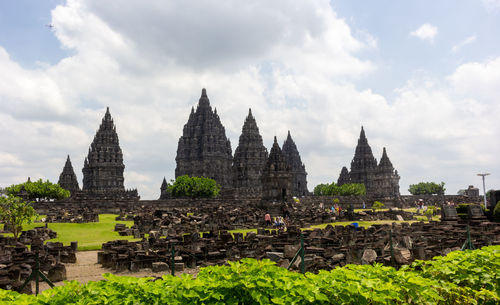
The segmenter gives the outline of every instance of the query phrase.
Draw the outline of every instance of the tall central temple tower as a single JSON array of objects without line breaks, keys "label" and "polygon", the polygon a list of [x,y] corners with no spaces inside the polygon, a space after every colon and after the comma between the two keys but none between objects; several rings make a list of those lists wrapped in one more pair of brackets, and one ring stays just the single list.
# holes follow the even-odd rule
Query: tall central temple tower
[{"label": "tall central temple tower", "polygon": [[202,89],[202,93],[196,111],[192,108],[188,121],[184,126],[183,131],[183,135],[179,138],[176,161],[175,177],[185,175],[212,178],[220,185],[222,189],[228,189],[232,187],[232,176],[231,172],[232,162],[232,155],[231,144],[225,134],[225,129],[221,122],[216,110],[212,111],[209,100],[206,93],[206,89]]},{"label": "tall central temple tower", "polygon": [[89,149],[88,156],[85,158],[83,170],[83,191],[100,192],[121,192],[125,191],[124,186],[124,170],[123,155],[119,143],[117,132],[108,108],[100,126]]}]

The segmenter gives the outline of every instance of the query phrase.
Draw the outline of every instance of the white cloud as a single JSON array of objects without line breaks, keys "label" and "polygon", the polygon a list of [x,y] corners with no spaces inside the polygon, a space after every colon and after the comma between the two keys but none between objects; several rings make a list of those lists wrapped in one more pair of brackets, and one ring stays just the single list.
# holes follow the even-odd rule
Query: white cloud
[{"label": "white cloud", "polygon": [[461,41],[456,45],[452,47],[451,51],[454,53],[458,52],[460,49],[467,45],[472,43],[476,41],[476,36],[470,36]]},{"label": "white cloud", "polygon": [[438,35],[438,28],[428,23],[422,24],[419,28],[414,31],[410,33],[410,35],[418,38],[424,41],[433,42],[435,37]]},{"label": "white cloud", "polygon": [[483,5],[489,12],[493,12],[498,10],[499,8],[500,10],[500,0],[481,0],[481,1]]},{"label": "white cloud", "polygon": [[[213,107],[217,109],[235,151],[247,109],[251,108],[268,149],[275,134],[281,143],[290,129],[307,169],[310,190],[318,183],[336,180],[342,166],[348,166],[353,155],[360,128],[363,124],[376,158],[380,158],[383,146],[387,147],[389,156],[402,176],[402,192],[410,184],[425,180],[445,181],[456,189],[466,187],[471,179],[462,175],[473,166],[482,166],[494,173],[492,157],[499,151],[491,131],[498,130],[497,81],[498,59],[487,62],[463,64],[445,80],[414,79],[396,91],[396,98],[393,102],[369,90],[359,90],[354,83],[378,68],[375,64],[360,57],[357,52],[376,49],[376,39],[369,34],[357,35],[332,9],[326,0],[303,1],[293,0],[277,3],[262,0],[249,2],[199,1],[166,2],[162,1],[127,1],[127,6],[114,2],[71,0],[52,11],[55,34],[63,46],[73,50],[73,54],[54,65],[41,65],[35,70],[24,69],[11,59],[5,50],[0,49],[0,134],[3,146],[1,153],[14,167],[0,163],[0,186],[20,182],[28,176],[57,181],[68,153],[80,182],[84,157],[108,105],[117,127],[125,163],[125,184],[128,189],[137,187],[142,198],[158,198],[162,178],[173,179],[177,143],[192,106],[196,106],[202,88],[206,87]],[[475,148],[486,142],[492,144],[481,151]]]}]

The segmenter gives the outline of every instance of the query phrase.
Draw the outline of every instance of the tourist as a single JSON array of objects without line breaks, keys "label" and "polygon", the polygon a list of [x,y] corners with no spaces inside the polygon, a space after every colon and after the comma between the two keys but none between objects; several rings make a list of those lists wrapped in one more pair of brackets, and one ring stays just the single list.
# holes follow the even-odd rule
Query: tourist
[{"label": "tourist", "polygon": [[265,216],[265,221],[267,226],[271,226],[272,222],[271,217],[269,213],[266,213]]}]

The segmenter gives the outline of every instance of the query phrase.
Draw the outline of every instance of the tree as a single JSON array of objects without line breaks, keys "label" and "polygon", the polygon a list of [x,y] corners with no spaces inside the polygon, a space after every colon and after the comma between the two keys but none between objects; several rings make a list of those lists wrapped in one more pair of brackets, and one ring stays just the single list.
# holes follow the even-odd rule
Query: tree
[{"label": "tree", "polygon": [[408,191],[413,195],[433,195],[431,194],[443,195],[446,189],[444,187],[445,183],[443,181],[439,184],[438,184],[434,182],[421,182],[417,184],[410,185]]},{"label": "tree", "polygon": [[350,184],[345,184],[338,186],[333,182],[330,184],[320,184],[315,187],[312,193],[317,196],[360,196],[366,194],[366,189],[364,184],[358,184],[354,183]]},{"label": "tree", "polygon": [[19,234],[22,230],[22,225],[31,223],[33,218],[38,215],[30,203],[25,201],[18,197],[12,196],[7,197],[0,197],[0,219],[4,224],[6,230],[10,230],[14,235],[15,240],[17,241]]},{"label": "tree", "polygon": [[70,197],[70,192],[64,189],[57,184],[51,183],[49,180],[43,181],[40,178],[38,181],[32,182],[29,180],[26,182],[20,184],[8,186],[5,190],[8,196],[21,196],[23,188],[26,192],[26,199],[39,201],[44,200],[48,200],[53,199],[58,200]]},{"label": "tree", "polygon": [[176,178],[172,185],[168,185],[167,191],[174,197],[206,198],[212,198],[217,196],[220,191],[220,187],[215,180],[209,178],[201,177],[189,177],[188,175],[184,175]]}]

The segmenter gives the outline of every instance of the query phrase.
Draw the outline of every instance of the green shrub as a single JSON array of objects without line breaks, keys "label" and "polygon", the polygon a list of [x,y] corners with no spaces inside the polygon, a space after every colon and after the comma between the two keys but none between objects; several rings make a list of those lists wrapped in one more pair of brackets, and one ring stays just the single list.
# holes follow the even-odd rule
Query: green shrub
[{"label": "green shrub", "polygon": [[278,267],[272,262],[268,260],[243,259],[238,262],[229,262],[227,266],[211,266],[202,268],[196,277],[185,274],[180,277],[166,275],[155,281],[150,278],[139,278],[104,274],[105,280],[82,284],[72,281],[45,291],[37,297],[0,289],[0,303],[17,304],[198,304],[378,304],[498,304],[499,298],[500,281],[498,273],[500,269],[500,246],[492,246],[477,250],[452,252],[445,257],[436,257],[430,261],[417,261],[410,266],[403,266],[399,270],[379,264],[369,265],[349,265],[329,271],[321,271],[317,274],[308,273],[304,275]]},{"label": "green shrub", "polygon": [[375,210],[384,208],[385,206],[382,202],[376,201],[375,201],[372,206],[372,208],[375,212]]},{"label": "green shrub", "polygon": [[493,214],[496,221],[500,222],[500,201],[498,201],[493,211]]}]

